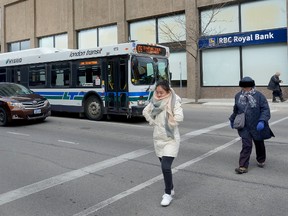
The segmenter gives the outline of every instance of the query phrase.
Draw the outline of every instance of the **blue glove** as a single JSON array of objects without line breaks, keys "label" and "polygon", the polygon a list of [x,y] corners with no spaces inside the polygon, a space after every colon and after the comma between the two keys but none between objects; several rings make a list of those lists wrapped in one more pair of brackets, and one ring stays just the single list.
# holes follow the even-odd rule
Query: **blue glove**
[{"label": "blue glove", "polygon": [[256,128],[258,132],[259,131],[260,131],[264,129],[264,121],[259,121]]},{"label": "blue glove", "polygon": [[230,121],[230,126],[233,130],[233,123],[234,122]]}]

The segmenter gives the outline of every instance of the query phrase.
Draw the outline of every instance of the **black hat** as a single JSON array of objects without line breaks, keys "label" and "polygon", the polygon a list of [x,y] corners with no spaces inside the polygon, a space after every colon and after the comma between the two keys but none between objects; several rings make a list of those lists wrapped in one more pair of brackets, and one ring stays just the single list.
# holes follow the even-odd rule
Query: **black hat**
[{"label": "black hat", "polygon": [[254,87],[255,85],[255,83],[253,79],[249,77],[246,77],[242,78],[239,82],[239,86],[241,87],[245,87],[243,88],[248,87]]}]

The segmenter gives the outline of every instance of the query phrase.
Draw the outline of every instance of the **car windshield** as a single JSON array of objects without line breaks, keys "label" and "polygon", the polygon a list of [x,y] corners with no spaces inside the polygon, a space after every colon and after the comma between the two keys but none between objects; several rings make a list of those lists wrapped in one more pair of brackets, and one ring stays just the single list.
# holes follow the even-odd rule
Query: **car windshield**
[{"label": "car windshield", "polygon": [[4,84],[0,84],[0,95],[3,96],[8,97],[22,95],[28,94],[32,94],[33,92],[25,87],[21,85],[8,83],[6,85],[6,83]]}]

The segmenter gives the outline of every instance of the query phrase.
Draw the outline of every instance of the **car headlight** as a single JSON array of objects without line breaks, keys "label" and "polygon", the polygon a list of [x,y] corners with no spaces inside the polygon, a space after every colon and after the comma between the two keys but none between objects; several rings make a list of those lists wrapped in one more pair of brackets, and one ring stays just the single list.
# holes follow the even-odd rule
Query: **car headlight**
[{"label": "car headlight", "polygon": [[8,102],[8,105],[13,108],[20,109],[24,109],[25,108],[23,104],[18,102]]},{"label": "car headlight", "polygon": [[49,101],[47,100],[45,100],[44,103],[44,105],[49,107],[50,105]]}]

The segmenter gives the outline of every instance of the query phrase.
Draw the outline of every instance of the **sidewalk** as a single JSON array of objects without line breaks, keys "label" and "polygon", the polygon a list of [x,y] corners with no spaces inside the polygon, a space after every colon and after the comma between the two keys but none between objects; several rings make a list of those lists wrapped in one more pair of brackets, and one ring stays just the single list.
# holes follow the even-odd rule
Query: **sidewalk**
[{"label": "sidewalk", "polygon": [[[233,107],[234,103],[234,98],[228,98],[222,99],[224,98],[220,98],[218,99],[199,99],[197,104],[208,106],[228,106]],[[272,103],[271,99],[267,99],[270,107],[271,109],[274,108],[287,108],[288,110],[288,100],[284,102],[274,103]],[[182,103],[185,104],[196,104],[194,99],[184,98],[182,98]]]}]

